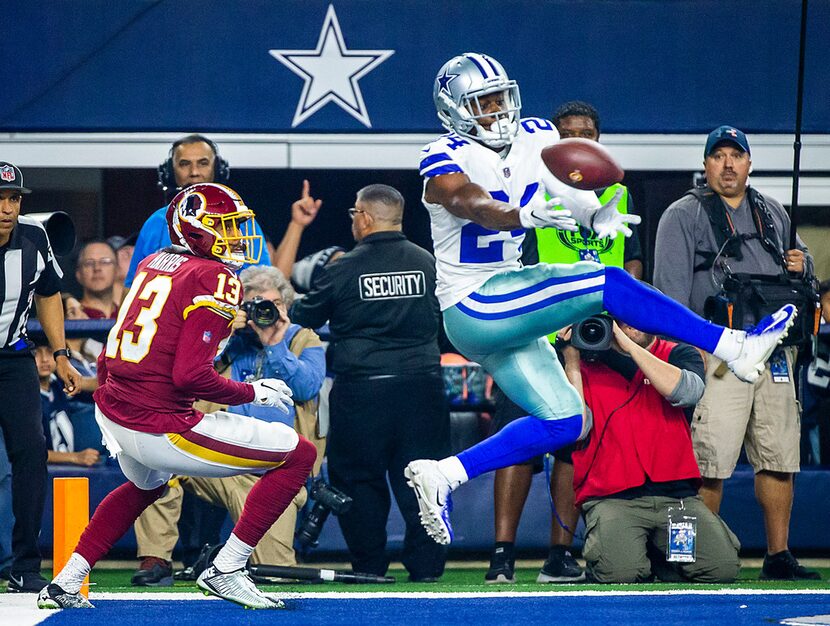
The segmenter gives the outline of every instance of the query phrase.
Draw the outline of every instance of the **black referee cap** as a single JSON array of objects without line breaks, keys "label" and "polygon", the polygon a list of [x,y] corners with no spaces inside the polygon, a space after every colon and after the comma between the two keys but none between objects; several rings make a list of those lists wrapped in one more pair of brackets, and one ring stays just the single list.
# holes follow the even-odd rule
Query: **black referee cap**
[{"label": "black referee cap", "polygon": [[23,186],[23,175],[20,169],[8,162],[0,161],[0,190],[9,189],[17,190],[24,194],[31,193],[31,190]]}]

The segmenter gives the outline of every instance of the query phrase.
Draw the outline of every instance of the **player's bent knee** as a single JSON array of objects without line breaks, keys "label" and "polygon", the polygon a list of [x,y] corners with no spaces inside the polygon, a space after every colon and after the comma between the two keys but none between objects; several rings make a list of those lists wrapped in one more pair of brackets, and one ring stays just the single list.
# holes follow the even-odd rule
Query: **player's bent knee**
[{"label": "player's bent knee", "polygon": [[285,465],[300,468],[306,468],[309,472],[316,461],[317,455],[317,450],[313,443],[303,436],[299,435],[298,443],[296,447],[291,453]]}]

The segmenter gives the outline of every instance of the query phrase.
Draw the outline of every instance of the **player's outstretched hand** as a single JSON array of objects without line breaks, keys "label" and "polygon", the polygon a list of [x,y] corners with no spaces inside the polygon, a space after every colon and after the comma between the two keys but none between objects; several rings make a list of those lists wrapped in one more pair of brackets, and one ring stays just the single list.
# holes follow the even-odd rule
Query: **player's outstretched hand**
[{"label": "player's outstretched hand", "polygon": [[255,394],[254,404],[263,406],[274,407],[287,414],[289,413],[289,407],[292,401],[292,391],[285,382],[279,379],[267,378],[255,381],[251,384],[254,388]]},{"label": "player's outstretched hand", "polygon": [[520,224],[526,229],[537,228],[554,228],[572,231],[578,230],[578,226],[569,209],[553,209],[561,204],[560,199],[556,197],[546,200],[544,193],[541,191],[532,197],[530,201],[519,209]]},{"label": "player's outstretched hand", "polygon": [[634,214],[624,214],[619,212],[617,207],[624,192],[623,189],[618,189],[614,196],[607,203],[602,206],[593,214],[590,226],[599,238],[609,237],[613,240],[618,234],[622,233],[625,237],[629,237],[633,234],[628,225],[631,224],[635,225],[641,223],[641,217]]}]

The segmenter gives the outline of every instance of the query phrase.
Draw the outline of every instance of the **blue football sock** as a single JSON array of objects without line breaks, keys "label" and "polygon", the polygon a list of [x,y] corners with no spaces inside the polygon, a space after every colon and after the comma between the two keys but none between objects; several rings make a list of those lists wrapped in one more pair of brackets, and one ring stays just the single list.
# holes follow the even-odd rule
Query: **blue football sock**
[{"label": "blue football sock", "polygon": [[666,335],[713,353],[724,329],[703,319],[686,307],[666,296],[650,286],[635,279],[623,269],[615,267],[606,267],[606,278],[603,297],[604,308],[614,317],[639,330],[653,335]]},{"label": "blue football sock", "polygon": [[501,431],[457,455],[466,472],[469,479],[490,471],[526,462],[536,456],[556,450],[577,440],[582,430],[582,415],[575,415],[567,418],[542,420],[531,416],[524,417],[510,423]]}]

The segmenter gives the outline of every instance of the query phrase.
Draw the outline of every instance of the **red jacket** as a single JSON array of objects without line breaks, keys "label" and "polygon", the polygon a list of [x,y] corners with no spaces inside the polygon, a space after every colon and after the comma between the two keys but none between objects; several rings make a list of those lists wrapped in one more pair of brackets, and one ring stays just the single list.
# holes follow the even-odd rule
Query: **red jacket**
[{"label": "red jacket", "polygon": [[[579,507],[587,500],[611,495],[643,485],[646,481],[659,482],[694,479],[700,482],[700,474],[693,451],[689,426],[681,407],[674,407],[653,388],[640,369],[631,381],[602,363],[583,363],[581,367],[585,401],[593,414],[594,424],[585,449],[575,451],[573,455],[576,503]],[[675,344],[658,338],[650,350],[659,359],[667,361]]]}]

